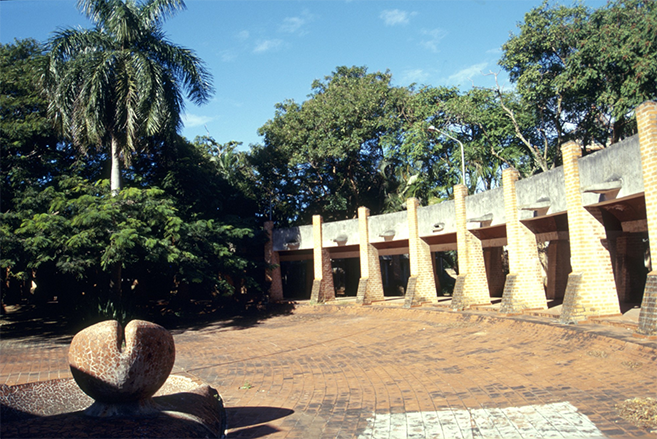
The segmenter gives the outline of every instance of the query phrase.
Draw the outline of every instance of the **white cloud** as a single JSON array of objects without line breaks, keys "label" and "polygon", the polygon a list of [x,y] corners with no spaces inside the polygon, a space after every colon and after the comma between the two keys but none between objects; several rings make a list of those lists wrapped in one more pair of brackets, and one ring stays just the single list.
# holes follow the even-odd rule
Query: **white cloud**
[{"label": "white cloud", "polygon": [[277,50],[283,45],[283,41],[279,39],[271,39],[267,40],[262,40],[257,43],[253,51],[255,53],[263,53]]},{"label": "white cloud", "polygon": [[402,78],[402,83],[407,84],[415,83],[422,84],[427,82],[431,75],[427,72],[422,69],[408,69],[403,71],[401,76]]},{"label": "white cloud", "polygon": [[300,17],[288,17],[284,19],[283,23],[280,27],[281,31],[289,33],[293,33],[297,31],[305,24],[305,20]]},{"label": "white cloud", "polygon": [[237,53],[234,51],[236,50],[229,49],[219,52],[220,57],[223,62],[229,62],[234,61],[237,57]]},{"label": "white cloud", "polygon": [[439,43],[444,39],[448,32],[442,29],[438,28],[437,29],[427,30],[422,30],[421,33],[423,35],[423,39],[421,45],[427,49],[435,53],[439,52]]},{"label": "white cloud", "polygon": [[397,9],[393,9],[391,10],[385,10],[380,13],[379,18],[381,18],[387,26],[404,25],[408,24],[410,21],[410,17],[416,13],[409,13],[409,12]]},{"label": "white cloud", "polygon": [[245,30],[241,31],[237,34],[237,39],[243,41],[247,40],[250,36],[250,35],[249,31]]},{"label": "white cloud", "polygon": [[304,35],[308,32],[305,29],[309,23],[315,19],[315,16],[305,9],[300,16],[288,17],[285,18],[279,28],[281,32]]},{"label": "white cloud", "polygon": [[182,114],[182,120],[186,128],[201,126],[206,124],[214,120],[213,117],[197,115],[188,113]]},{"label": "white cloud", "polygon": [[456,85],[464,85],[464,82],[468,81],[472,81],[474,78],[481,77],[486,73],[485,70],[489,64],[488,62],[483,62],[465,68],[449,76],[447,80],[449,84]]}]

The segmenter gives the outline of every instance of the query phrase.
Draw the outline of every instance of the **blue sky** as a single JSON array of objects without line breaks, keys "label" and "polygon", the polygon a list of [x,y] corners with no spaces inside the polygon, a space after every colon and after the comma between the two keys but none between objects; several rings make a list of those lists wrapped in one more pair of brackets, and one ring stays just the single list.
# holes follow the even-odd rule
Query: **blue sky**
[{"label": "blue sky", "polygon": [[[209,132],[218,142],[239,141],[246,146],[263,141],[256,131],[274,116],[274,105],[287,99],[303,102],[311,92],[311,82],[331,74],[337,66],[367,66],[369,72],[390,70],[394,85],[405,86],[412,84],[460,86],[463,90],[475,86],[491,86],[495,82],[488,72],[500,72],[497,62],[501,55],[501,48],[529,10],[541,4],[541,0],[426,0],[422,1],[336,0],[186,0],[187,8],[168,20],[164,28],[170,40],[194,50],[206,63],[214,78],[215,96],[204,106],[186,105],[184,136],[190,139]],[[90,23],[76,8],[76,0],[0,0],[0,42],[7,43],[30,37],[45,42],[57,27],[91,27]],[[596,8],[604,5],[606,0],[589,0],[584,3]],[[501,75],[500,82],[507,87],[505,76]]]}]

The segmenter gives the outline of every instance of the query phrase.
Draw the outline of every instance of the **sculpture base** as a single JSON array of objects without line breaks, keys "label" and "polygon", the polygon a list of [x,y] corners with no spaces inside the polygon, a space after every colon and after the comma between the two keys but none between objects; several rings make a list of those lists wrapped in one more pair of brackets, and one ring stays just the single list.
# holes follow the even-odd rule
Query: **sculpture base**
[{"label": "sculpture base", "polygon": [[73,379],[62,379],[11,386],[0,385],[1,422],[0,438],[59,438],[63,437],[116,438],[163,438],[178,437],[182,438],[225,437],[226,417],[222,400],[214,389],[191,378],[179,375],[171,375],[152,399],[136,403],[115,405],[99,404],[82,392]]}]

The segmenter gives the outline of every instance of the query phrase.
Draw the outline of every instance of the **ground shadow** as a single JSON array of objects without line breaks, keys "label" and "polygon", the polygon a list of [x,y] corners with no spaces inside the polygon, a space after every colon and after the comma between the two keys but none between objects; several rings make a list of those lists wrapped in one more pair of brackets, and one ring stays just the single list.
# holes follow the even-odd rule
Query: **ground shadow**
[{"label": "ground shadow", "polygon": [[[4,339],[31,339],[35,341],[46,340],[52,342],[65,344],[70,342],[73,336],[84,328],[104,319],[100,318],[94,321],[81,321],[63,311],[57,303],[49,303],[37,307],[28,304],[8,306],[7,312],[0,317],[0,336]],[[269,318],[291,314],[297,305],[292,300],[282,303],[273,303],[261,308],[248,310],[220,310],[210,313],[193,308],[188,309],[184,315],[178,316],[171,313],[163,315],[156,309],[146,309],[134,317],[159,324],[175,333],[201,329],[208,326],[237,330],[250,328],[258,325]]]},{"label": "ground shadow", "polygon": [[561,298],[549,299],[547,301],[548,309],[556,307],[563,304],[563,297],[559,297]]},{"label": "ground shadow", "polygon": [[236,312],[226,311],[220,311],[210,314],[200,314],[171,319],[161,319],[153,318],[152,321],[161,325],[175,333],[184,332],[190,330],[198,330],[210,326],[220,329],[240,330],[252,328],[271,318],[279,316],[291,315],[296,307],[296,302],[292,301],[285,301],[285,302],[269,304],[266,308],[262,308]]},{"label": "ground shadow", "polygon": [[70,343],[72,337],[75,333],[75,329],[66,315],[62,314],[56,305],[46,304],[38,308],[32,305],[16,305],[7,307],[7,312],[0,317],[0,335],[2,339],[31,339],[35,341],[42,340],[47,340],[57,343]]},{"label": "ground shadow", "polygon": [[276,407],[256,406],[250,406],[248,407],[227,407],[226,409],[227,425],[228,429],[237,429],[254,426],[268,422],[288,416],[294,413],[294,410]]}]

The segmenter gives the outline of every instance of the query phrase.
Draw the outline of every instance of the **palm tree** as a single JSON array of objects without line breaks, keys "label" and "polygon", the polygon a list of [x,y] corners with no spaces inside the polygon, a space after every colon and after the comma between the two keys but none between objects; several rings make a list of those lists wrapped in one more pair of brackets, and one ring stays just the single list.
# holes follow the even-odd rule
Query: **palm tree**
[{"label": "palm tree", "polygon": [[[140,149],[140,140],[155,135],[165,138],[178,130],[182,125],[180,115],[183,108],[183,90],[192,102],[200,104],[208,100],[212,93],[211,78],[200,59],[191,51],[167,41],[162,29],[164,19],[185,7],[183,0],[78,0],[78,8],[96,25],[92,30],[68,29],[57,31],[48,43],[48,60],[44,78],[45,88],[49,98],[49,111],[54,117],[60,130],[83,151],[90,146],[109,149],[111,164],[110,184],[112,195],[118,195],[121,188],[120,164],[129,165],[131,155]],[[112,266],[111,290],[115,300],[121,301],[121,262]]]},{"label": "palm tree", "polygon": [[182,125],[180,115],[183,108],[183,90],[194,104],[206,103],[212,93],[211,76],[206,70],[202,61],[192,51],[168,42],[162,30],[163,20],[185,7],[183,0],[78,0],[78,7],[96,26],[92,29],[65,29],[56,32],[48,43],[48,64],[44,75],[45,87],[50,99],[50,111],[62,132],[84,152],[87,147],[108,148],[111,159],[111,191],[115,196],[121,189],[120,164],[129,165],[131,155],[140,149],[140,140],[145,136],[161,135],[166,136],[176,132]]}]

